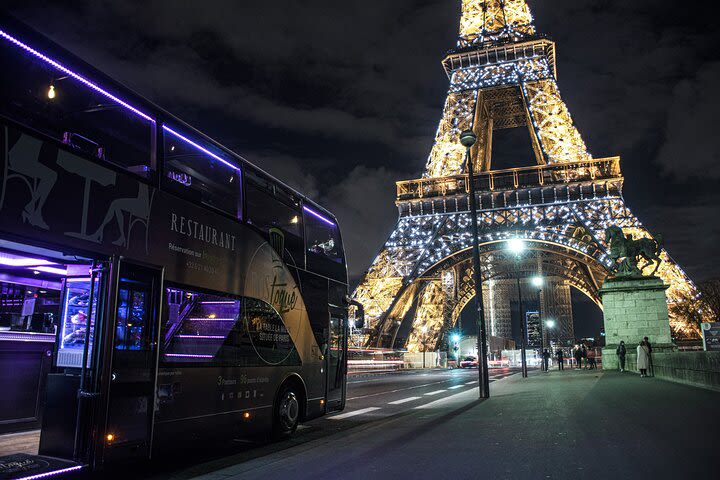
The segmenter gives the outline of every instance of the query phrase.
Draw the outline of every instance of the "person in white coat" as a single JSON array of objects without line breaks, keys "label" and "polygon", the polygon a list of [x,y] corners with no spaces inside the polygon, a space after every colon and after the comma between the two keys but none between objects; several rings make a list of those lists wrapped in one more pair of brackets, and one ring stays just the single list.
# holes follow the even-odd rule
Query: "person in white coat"
[{"label": "person in white coat", "polygon": [[637,367],[640,372],[640,377],[646,377],[649,361],[649,348],[643,339],[639,344],[637,348]]}]

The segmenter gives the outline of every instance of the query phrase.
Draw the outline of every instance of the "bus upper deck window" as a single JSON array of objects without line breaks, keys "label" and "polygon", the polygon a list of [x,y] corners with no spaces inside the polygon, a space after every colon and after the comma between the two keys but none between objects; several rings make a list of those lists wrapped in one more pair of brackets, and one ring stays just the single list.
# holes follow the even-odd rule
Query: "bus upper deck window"
[{"label": "bus upper deck window", "polygon": [[164,160],[163,185],[170,190],[193,201],[213,207],[235,216],[239,214],[240,196],[240,170],[235,159],[214,145],[169,126],[163,126]]},{"label": "bus upper deck window", "polygon": [[302,216],[300,212],[300,200],[290,192],[278,185],[273,180],[252,171],[245,171],[245,192],[247,208],[246,218],[249,223],[261,229],[277,228],[288,234],[298,238],[302,238]]},{"label": "bus upper deck window", "polygon": [[305,221],[306,243],[308,252],[331,260],[338,263],[343,263],[343,252],[337,223],[327,215],[309,206],[303,207]]},{"label": "bus upper deck window", "polygon": [[[102,161],[107,161],[138,175],[148,178],[155,165],[155,121],[139,108],[139,103],[106,85],[94,81],[90,73],[71,69],[67,59],[35,56],[6,39],[0,39],[0,59],[5,70],[13,74],[0,76],[0,113],[21,124],[62,143],[73,150]],[[64,65],[62,70],[56,65]]]}]

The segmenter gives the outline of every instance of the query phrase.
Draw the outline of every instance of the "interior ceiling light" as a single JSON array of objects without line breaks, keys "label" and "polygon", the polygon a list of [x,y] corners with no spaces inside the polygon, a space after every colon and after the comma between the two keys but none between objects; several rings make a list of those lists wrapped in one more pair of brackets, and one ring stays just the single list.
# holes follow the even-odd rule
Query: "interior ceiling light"
[{"label": "interior ceiling light", "polygon": [[0,265],[3,265],[15,267],[27,267],[45,265],[56,265],[56,263],[47,260],[28,257],[1,252],[0,253]]}]

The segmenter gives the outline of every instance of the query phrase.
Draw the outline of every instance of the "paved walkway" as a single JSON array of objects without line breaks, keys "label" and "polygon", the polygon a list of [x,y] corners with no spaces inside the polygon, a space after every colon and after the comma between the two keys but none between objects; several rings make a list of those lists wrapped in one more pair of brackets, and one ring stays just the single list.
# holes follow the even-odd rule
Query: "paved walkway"
[{"label": "paved walkway", "polygon": [[329,478],[356,479],[502,479],[506,478],[611,479],[719,478],[717,465],[720,423],[717,407],[720,403],[719,393],[625,373],[566,369],[562,372],[533,372],[526,380],[517,375],[491,384],[492,399],[479,402],[476,389],[458,394],[424,408],[285,450],[205,475],[205,479],[324,479]]}]

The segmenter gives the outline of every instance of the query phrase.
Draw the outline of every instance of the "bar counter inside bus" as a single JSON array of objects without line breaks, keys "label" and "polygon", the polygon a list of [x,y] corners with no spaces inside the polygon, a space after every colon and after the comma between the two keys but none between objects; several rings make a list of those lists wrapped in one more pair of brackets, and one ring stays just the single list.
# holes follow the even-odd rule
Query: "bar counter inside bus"
[{"label": "bar counter inside bus", "polygon": [[2,328],[0,332],[0,384],[2,388],[0,395],[0,433],[6,433],[40,428],[45,394],[45,386],[48,373],[51,367],[52,355],[55,339],[55,334],[21,331],[12,331]]}]

